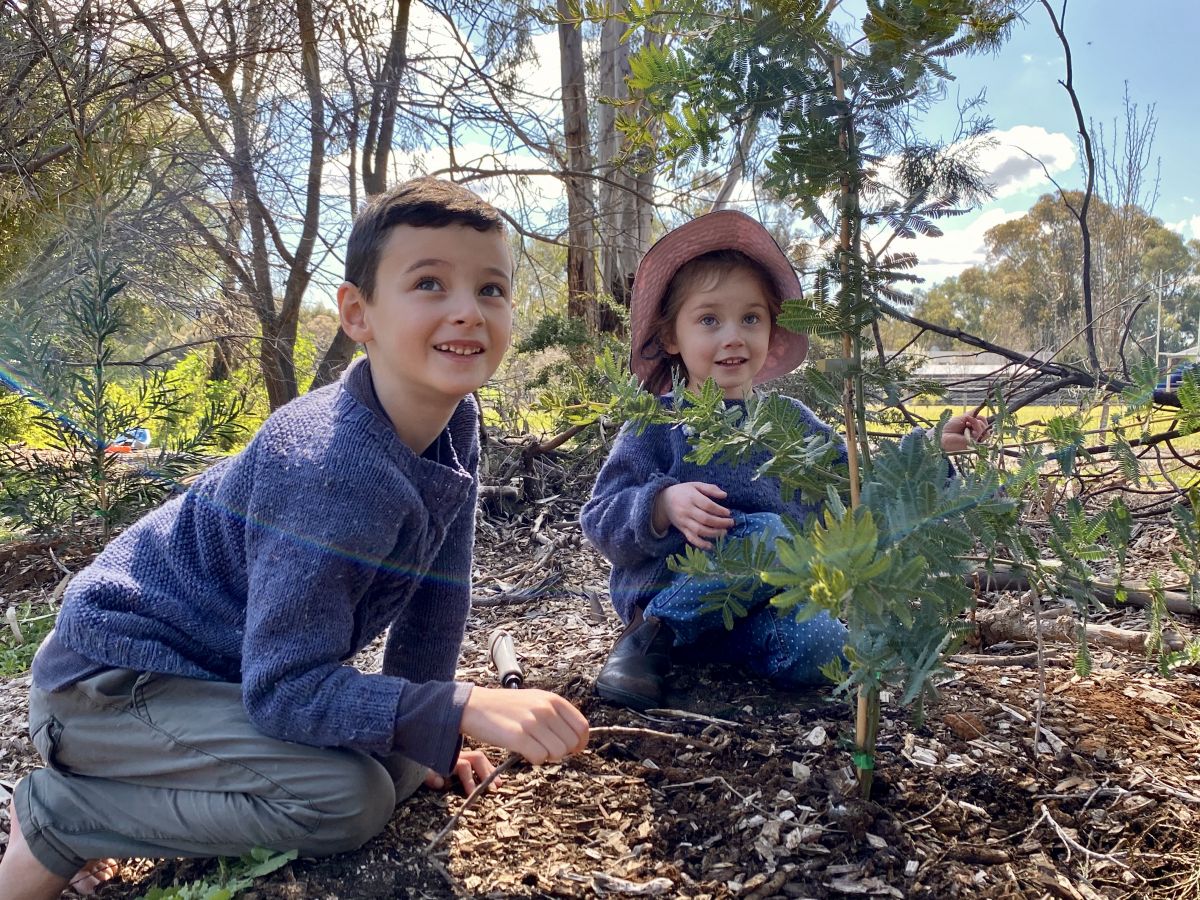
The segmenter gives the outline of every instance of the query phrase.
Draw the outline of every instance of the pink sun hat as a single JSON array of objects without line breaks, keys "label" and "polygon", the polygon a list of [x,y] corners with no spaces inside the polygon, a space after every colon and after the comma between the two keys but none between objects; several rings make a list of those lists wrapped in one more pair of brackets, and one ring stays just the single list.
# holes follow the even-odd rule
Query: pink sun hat
[{"label": "pink sun hat", "polygon": [[[703,254],[720,250],[737,250],[760,264],[773,280],[781,300],[801,298],[802,291],[798,278],[787,256],[767,230],[751,216],[736,210],[719,210],[698,217],[666,234],[653,245],[643,258],[635,274],[631,302],[631,371],[645,384],[663,355],[662,347],[649,346],[653,340],[652,327],[661,314],[661,307],[670,282],[684,264]],[[773,328],[765,364],[753,380],[755,385],[791,372],[805,359],[809,337],[777,326]],[[666,384],[659,393],[671,389]]]}]

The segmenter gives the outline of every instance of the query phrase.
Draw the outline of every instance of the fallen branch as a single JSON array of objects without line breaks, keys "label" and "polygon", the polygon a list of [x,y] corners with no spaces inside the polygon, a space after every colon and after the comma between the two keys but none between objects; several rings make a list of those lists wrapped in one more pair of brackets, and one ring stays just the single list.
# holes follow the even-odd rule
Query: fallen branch
[{"label": "fallen branch", "polygon": [[1070,855],[1073,850],[1092,860],[1108,862],[1132,872],[1129,866],[1117,858],[1117,854],[1103,854],[1086,848],[1068,834],[1050,814],[1045,802],[1039,804],[1041,815],[1029,831],[1034,829],[1044,821],[1048,821],[1055,832],[1067,847],[1067,861],[1070,862]]},{"label": "fallen branch", "polygon": [[[991,572],[981,568],[967,576],[967,584],[973,588],[977,582],[982,590],[997,591],[1024,591],[1030,589],[1028,575],[1015,564],[1011,566],[998,566]],[[1126,594],[1124,602],[1116,599],[1117,587],[1114,583],[1097,581],[1088,586],[1095,597],[1113,608],[1133,607],[1140,609],[1148,608],[1153,600],[1153,595],[1145,582],[1133,581],[1121,585]],[[1180,615],[1200,615],[1200,610],[1189,602],[1185,593],[1165,589],[1163,593],[1168,611]]]},{"label": "fallen branch", "polygon": [[480,782],[467,798],[462,806],[419,853],[427,858],[438,845],[455,826],[462,816],[502,773],[511,769],[522,757],[516,753],[511,753],[508,758],[493,770],[484,780]]},{"label": "fallen branch", "polygon": [[[985,645],[1006,641],[1038,639],[1038,622],[1041,622],[1041,636],[1074,644],[1078,636],[1078,621],[1074,615],[1061,615],[1052,619],[1025,615],[1013,600],[1007,600],[990,609],[979,609],[976,613],[976,623]],[[1085,626],[1087,643],[1125,652],[1145,654],[1148,632],[1123,629],[1108,625],[1089,624]],[[1165,631],[1163,635],[1163,647],[1174,651],[1184,649],[1184,641],[1176,632]]]},{"label": "fallen branch", "polygon": [[690,736],[644,728],[625,726],[601,726],[590,729],[591,737],[618,736],[623,735],[656,738],[684,744],[713,753],[717,752],[715,747],[707,742]]},{"label": "fallen branch", "polygon": [[[961,665],[982,666],[1015,666],[1027,668],[1035,668],[1038,664],[1038,653],[1034,651],[1029,653],[1014,655],[992,654],[960,654],[950,657],[950,661]],[[1045,658],[1044,662],[1045,666],[1069,666],[1070,662],[1060,657],[1052,656]]]}]

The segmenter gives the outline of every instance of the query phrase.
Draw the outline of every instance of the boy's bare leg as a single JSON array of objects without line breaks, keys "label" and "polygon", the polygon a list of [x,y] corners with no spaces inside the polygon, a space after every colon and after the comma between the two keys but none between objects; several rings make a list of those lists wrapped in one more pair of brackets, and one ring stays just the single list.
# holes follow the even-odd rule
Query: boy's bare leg
[{"label": "boy's bare leg", "polygon": [[0,862],[0,900],[56,900],[68,886],[85,895],[91,895],[100,884],[112,877],[116,870],[116,862],[112,860],[98,860],[90,863],[70,878],[62,878],[44,867],[33,855],[26,842],[16,815],[15,805],[10,805],[10,830],[8,846]]}]

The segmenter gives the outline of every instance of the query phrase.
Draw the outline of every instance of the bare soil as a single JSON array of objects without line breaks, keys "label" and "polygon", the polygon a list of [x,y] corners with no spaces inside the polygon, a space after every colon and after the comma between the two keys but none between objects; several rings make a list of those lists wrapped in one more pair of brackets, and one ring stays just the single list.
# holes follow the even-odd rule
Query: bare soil
[{"label": "bare soil", "polygon": [[[535,768],[519,763],[497,790],[480,798],[428,854],[431,839],[465,803],[461,794],[423,791],[399,809],[386,831],[354,854],[295,861],[257,883],[245,898],[378,898],[655,896],[689,898],[909,897],[914,898],[1200,898],[1200,675],[1185,670],[1163,679],[1145,657],[1098,646],[1087,678],[1062,665],[1046,668],[1039,740],[1033,725],[1043,688],[1035,665],[960,664],[920,726],[886,702],[872,799],[860,800],[849,765],[854,711],[827,691],[783,695],[731,668],[684,669],[673,674],[669,710],[642,715],[598,702],[590,686],[619,628],[605,601],[606,564],[581,541],[575,521],[579,502],[559,496],[519,509],[492,509],[480,520],[477,597],[463,651],[460,678],[495,683],[486,657],[489,634],[499,625],[512,632],[530,685],[560,691],[581,706],[597,732],[586,752],[561,764]],[[0,782],[8,789],[38,762],[25,732],[27,676],[0,683]],[[0,555],[0,590],[7,604],[51,595],[62,574],[45,545],[32,543]],[[151,888],[210,876],[213,861],[130,861],[98,895],[103,900],[139,897]],[[1143,572],[1164,566],[1169,529],[1143,534],[1137,562]],[[91,549],[57,545],[56,558],[69,568],[81,567]],[[1143,612],[1125,609],[1109,615],[1108,624],[1145,629]],[[1029,645],[974,647],[976,655],[1028,654]],[[1196,635],[1195,620],[1174,624],[1184,638]],[[1058,645],[1051,654],[1069,661],[1073,648]]]}]

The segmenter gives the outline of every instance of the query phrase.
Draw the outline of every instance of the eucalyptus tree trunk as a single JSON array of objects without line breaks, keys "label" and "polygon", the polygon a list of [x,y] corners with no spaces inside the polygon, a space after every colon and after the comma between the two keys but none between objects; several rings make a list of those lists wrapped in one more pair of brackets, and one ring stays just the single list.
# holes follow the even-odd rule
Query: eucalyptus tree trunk
[{"label": "eucalyptus tree trunk", "polygon": [[561,77],[565,151],[561,161],[564,172],[568,206],[568,254],[567,259],[568,317],[585,322],[590,332],[597,333],[599,326],[594,254],[595,234],[594,224],[595,214],[590,175],[592,171],[588,122],[585,63],[580,25],[569,23],[570,3],[566,0],[558,0]]},{"label": "eucalyptus tree trunk", "polygon": [[[616,128],[616,106],[602,102],[597,108],[597,171],[603,177],[598,186],[598,222],[600,230],[600,251],[601,291],[609,296],[612,304],[627,310],[630,304],[633,277],[638,261],[649,245],[650,196],[642,190],[653,190],[653,173],[636,173],[620,163],[621,139]],[[601,32],[599,67],[599,92],[602,98],[627,101],[630,92],[625,78],[630,74],[628,44],[621,40],[625,25],[617,19],[605,19]],[[599,330],[608,334],[621,330],[621,319],[606,306],[601,306],[598,314]]]}]

